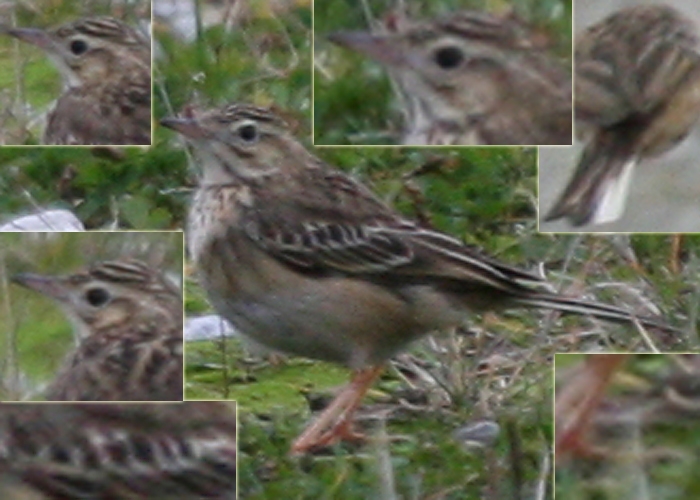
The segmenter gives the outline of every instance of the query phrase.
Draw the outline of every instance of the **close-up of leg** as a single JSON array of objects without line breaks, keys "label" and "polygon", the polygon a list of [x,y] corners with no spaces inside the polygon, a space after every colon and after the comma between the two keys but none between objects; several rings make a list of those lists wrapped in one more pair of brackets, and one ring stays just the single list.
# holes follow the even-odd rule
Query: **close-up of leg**
[{"label": "close-up of leg", "polygon": [[79,233],[0,233],[0,273],[4,287],[0,315],[3,319],[0,386],[1,400],[96,401],[181,401],[183,389],[183,320],[182,284],[183,232],[113,233],[83,232]]},{"label": "close-up of leg", "polygon": [[0,116],[0,145],[151,145],[151,6],[149,0],[140,0],[118,7],[108,1],[53,2],[48,0],[41,0],[30,5],[20,1],[1,6],[3,23],[0,27],[0,64],[3,68],[0,84],[2,112]]},{"label": "close-up of leg", "polygon": [[671,500],[697,497],[700,487],[696,472],[697,455],[700,451],[700,429],[697,424],[700,413],[700,354],[597,354],[557,354],[555,362],[556,394],[555,411],[556,495],[572,500],[602,498],[640,500],[666,498]]},{"label": "close-up of leg", "polygon": [[696,202],[700,171],[695,166],[700,149],[700,127],[696,127],[700,114],[700,17],[696,2],[689,0],[673,0],[647,3],[595,0],[577,4],[575,11],[575,88],[576,146],[571,148],[542,148],[540,160],[540,222],[542,231],[629,232],[695,232],[699,230]]},{"label": "close-up of leg", "polygon": [[572,145],[571,1],[531,1],[511,0],[497,4],[476,0],[454,0],[402,2],[358,2],[343,0],[314,3],[314,145],[404,144],[409,145]]},{"label": "close-up of leg", "polygon": [[0,403],[0,493],[5,500],[61,500],[72,499],[151,500],[158,499],[199,500],[204,499],[237,500],[237,418],[235,402],[190,401],[177,403],[144,404],[128,403],[97,404],[93,403]]}]

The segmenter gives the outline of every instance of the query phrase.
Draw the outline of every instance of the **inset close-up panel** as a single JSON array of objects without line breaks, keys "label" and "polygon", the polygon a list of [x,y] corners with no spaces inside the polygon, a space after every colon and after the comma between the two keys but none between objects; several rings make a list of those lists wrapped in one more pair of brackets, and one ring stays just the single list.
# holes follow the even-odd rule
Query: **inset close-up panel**
[{"label": "inset close-up panel", "polygon": [[129,403],[101,404],[51,403],[0,404],[0,495],[6,500],[94,499],[133,500],[195,500],[204,499],[237,500],[237,418],[235,402],[198,402],[142,404]]},{"label": "inset close-up panel", "polygon": [[556,419],[556,497],[575,500],[596,499],[634,500],[663,498],[670,500],[696,498],[700,495],[700,484],[697,473],[697,458],[700,448],[699,416],[700,412],[700,394],[697,381],[700,376],[700,354],[597,354],[557,354],[555,361],[556,391],[555,415]]},{"label": "inset close-up panel", "polygon": [[183,232],[160,232],[0,233],[0,273],[2,286],[0,316],[3,327],[0,348],[0,400],[109,401],[182,401],[183,327],[182,285]]},{"label": "inset close-up panel", "polygon": [[119,3],[106,0],[65,2],[41,0],[32,3],[10,2],[0,6],[0,94],[0,145],[150,145],[152,124],[151,109],[151,4],[149,0]]},{"label": "inset close-up panel", "polygon": [[541,148],[539,174],[540,231],[551,232],[696,232],[700,230],[700,209],[698,203],[700,175],[696,160],[700,154],[700,56],[700,13],[694,0],[673,0],[646,2],[631,0],[592,0],[575,4],[575,101],[577,141],[572,148]]},{"label": "inset close-up panel", "polygon": [[454,0],[405,2],[357,2],[346,0],[331,0],[314,4],[314,144],[319,145],[572,145],[571,0],[512,0],[498,3],[478,0]]}]

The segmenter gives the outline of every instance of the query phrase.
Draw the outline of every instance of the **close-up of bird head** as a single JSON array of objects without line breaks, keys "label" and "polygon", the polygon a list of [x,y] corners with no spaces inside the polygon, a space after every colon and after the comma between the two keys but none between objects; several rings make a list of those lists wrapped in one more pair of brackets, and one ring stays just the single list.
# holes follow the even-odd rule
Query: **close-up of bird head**
[{"label": "close-up of bird head", "polygon": [[[62,90],[46,115],[46,122],[40,142],[47,145],[151,145],[151,43],[147,33],[116,18],[107,16],[94,16],[76,19],[52,28],[6,26],[0,27],[0,32],[41,50],[59,71],[62,82]],[[37,121],[30,112],[36,106],[45,106],[40,99],[45,90],[44,83],[54,83],[48,72],[41,78],[34,76],[33,71],[25,69],[27,61],[19,62],[26,50],[16,49],[12,52],[18,71],[17,77],[27,77],[28,93],[16,97],[21,101],[27,101],[23,112],[17,112],[21,122],[25,121],[24,129],[7,134],[12,137],[9,143],[31,143],[35,140],[29,132]],[[30,48],[25,52],[29,57],[35,50]],[[49,96],[56,90],[49,89]]]},{"label": "close-up of bird head", "polygon": [[571,140],[571,79],[564,67],[548,52],[534,30],[514,16],[474,11],[461,11],[422,21],[412,21],[399,16],[386,16],[383,29],[370,31],[335,31],[326,36],[331,42],[359,53],[381,64],[388,70],[401,99],[405,119],[404,144],[569,144]]},{"label": "close-up of bird head", "polygon": [[67,87],[76,87],[92,84],[99,84],[123,72],[150,74],[150,45],[147,39],[137,30],[114,18],[105,16],[86,18],[67,23],[53,29],[25,28],[10,28],[6,30],[8,34],[20,40],[31,44],[43,50],[59,70]]},{"label": "close-up of bird head", "polygon": [[54,300],[63,310],[74,324],[77,342],[95,333],[110,330],[126,323],[149,325],[164,325],[174,322],[182,322],[182,299],[176,286],[158,272],[137,260],[125,260],[98,263],[84,271],[64,276],[53,276],[38,274],[24,273],[13,276],[14,282],[40,293]]},{"label": "close-up of bird head", "polygon": [[396,71],[404,87],[415,90],[417,95],[430,101],[432,106],[440,106],[442,113],[458,114],[466,105],[473,113],[487,112],[494,105],[499,97],[497,87],[491,79],[504,71],[504,66],[513,63],[512,52],[532,49],[532,42],[519,24],[484,13],[470,12],[437,19],[433,22],[408,23],[405,27],[395,26],[387,33],[373,33],[362,31],[343,31],[327,35],[330,41],[360,53]]}]

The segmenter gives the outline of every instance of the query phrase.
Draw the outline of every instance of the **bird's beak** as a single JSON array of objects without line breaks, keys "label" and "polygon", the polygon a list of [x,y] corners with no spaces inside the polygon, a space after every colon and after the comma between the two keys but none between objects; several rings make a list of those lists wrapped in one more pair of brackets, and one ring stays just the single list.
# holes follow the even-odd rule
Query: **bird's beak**
[{"label": "bird's beak", "polygon": [[10,28],[5,31],[6,33],[19,39],[20,40],[30,43],[40,48],[48,50],[53,46],[53,41],[46,31],[34,28]]},{"label": "bird's beak", "polygon": [[166,127],[174,130],[187,137],[195,139],[203,138],[206,136],[205,132],[196,119],[189,117],[167,117],[160,120],[160,124]]},{"label": "bird's beak", "polygon": [[69,297],[69,290],[63,283],[61,278],[53,276],[48,276],[29,273],[15,274],[11,279],[12,282],[16,283],[54,299],[63,302],[67,301]]},{"label": "bird's beak", "polygon": [[373,59],[381,63],[393,66],[399,66],[406,63],[404,53],[396,43],[393,43],[392,37],[387,35],[377,35],[366,32],[351,32],[338,32],[329,34],[328,39],[332,42],[360,53]]}]

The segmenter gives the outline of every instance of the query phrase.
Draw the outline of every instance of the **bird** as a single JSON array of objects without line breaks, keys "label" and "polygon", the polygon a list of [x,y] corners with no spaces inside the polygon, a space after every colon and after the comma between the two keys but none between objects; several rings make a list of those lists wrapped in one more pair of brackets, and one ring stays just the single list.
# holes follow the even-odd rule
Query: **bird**
[{"label": "bird", "polygon": [[43,50],[61,73],[63,81],[63,92],[48,115],[41,143],[49,145],[151,145],[151,56],[150,41],[136,29],[113,17],[99,16],[78,19],[49,30],[33,28],[4,28],[6,33],[20,40],[34,45]]},{"label": "bird", "polygon": [[16,274],[11,281],[50,297],[59,304],[73,325],[77,346],[68,356],[45,392],[45,398],[50,401],[181,401],[183,394],[183,309],[181,291],[159,271],[134,258],[96,262],[88,268],[66,276],[52,276],[29,273]]},{"label": "bird", "polygon": [[402,144],[424,145],[570,145],[572,141],[572,85],[570,72],[538,44],[534,35],[522,22],[510,17],[472,11],[462,11],[422,22],[398,21],[393,16],[387,19],[386,33],[347,31],[332,33],[328,36],[330,41],[363,54],[386,66],[400,94],[405,118]]},{"label": "bird", "polygon": [[566,187],[545,217],[546,222],[566,217],[575,226],[613,222],[622,216],[633,174],[639,164],[650,158],[658,157],[673,148],[687,136],[700,118],[700,55],[697,50],[698,38],[696,26],[676,9],[663,5],[640,5],[619,10],[588,28],[576,38],[575,55],[575,113],[577,133],[585,144],[574,172]]},{"label": "bird", "polygon": [[110,500],[167,499],[190,500],[210,499],[231,500],[236,499],[236,409],[230,402],[189,402],[152,404],[142,403],[26,403],[22,404],[0,403],[0,489],[11,498],[24,499],[28,496],[12,496],[7,492],[31,492],[45,500],[81,499],[86,500]]},{"label": "bird", "polygon": [[202,111],[188,107],[181,115],[164,118],[161,124],[182,134],[192,143],[202,174],[189,211],[186,235],[190,254],[212,306],[245,336],[273,350],[346,365],[353,370],[353,378],[324,412],[293,444],[291,453],[305,453],[354,436],[352,414],[388,359],[422,336],[459,325],[469,313],[509,308],[549,308],[567,313],[589,315],[621,323],[638,321],[649,327],[674,330],[657,318],[640,317],[614,306],[567,297],[545,290],[543,278],[499,261],[445,233],[423,227],[394,211],[358,181],[314,156],[293,135],[282,119],[269,109],[248,104],[234,103]]}]

